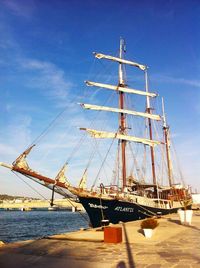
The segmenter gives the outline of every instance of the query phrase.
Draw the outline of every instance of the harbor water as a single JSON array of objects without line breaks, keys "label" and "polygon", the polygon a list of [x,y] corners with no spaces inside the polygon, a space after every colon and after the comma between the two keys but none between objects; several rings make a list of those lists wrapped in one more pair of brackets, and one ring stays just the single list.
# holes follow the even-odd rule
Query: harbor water
[{"label": "harbor water", "polygon": [[25,212],[19,211],[0,211],[0,241],[6,242],[10,242],[41,238],[47,236],[79,230],[81,228],[88,228],[88,221],[86,221],[87,215],[86,213],[82,213],[84,218],[77,212],[73,213],[68,211],[29,211]]}]

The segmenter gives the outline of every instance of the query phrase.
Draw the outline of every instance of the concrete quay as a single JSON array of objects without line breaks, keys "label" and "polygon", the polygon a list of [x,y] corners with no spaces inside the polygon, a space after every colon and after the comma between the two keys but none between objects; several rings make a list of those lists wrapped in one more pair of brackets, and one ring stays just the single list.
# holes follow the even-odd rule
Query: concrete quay
[{"label": "concrete quay", "polygon": [[23,268],[42,267],[55,268],[79,268],[130,268],[134,267],[139,268],[157,268],[161,267],[192,268],[200,267],[200,212],[194,210],[192,225],[188,226],[180,225],[177,213],[166,217],[159,219],[159,225],[155,230],[152,238],[146,239],[140,229],[140,221],[119,224],[118,226],[122,226],[123,232],[123,242],[119,244],[109,244],[103,242],[103,232],[101,228],[82,230],[75,232],[47,237],[41,239],[7,244],[0,247],[0,268],[12,268],[16,267]]}]

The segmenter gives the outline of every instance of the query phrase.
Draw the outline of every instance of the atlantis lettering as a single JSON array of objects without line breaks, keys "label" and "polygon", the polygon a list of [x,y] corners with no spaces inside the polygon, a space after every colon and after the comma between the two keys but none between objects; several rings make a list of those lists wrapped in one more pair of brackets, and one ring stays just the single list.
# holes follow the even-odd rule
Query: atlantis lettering
[{"label": "atlantis lettering", "polygon": [[134,209],[133,208],[125,207],[116,207],[115,209],[116,211],[125,212],[130,212],[128,213],[134,212]]}]

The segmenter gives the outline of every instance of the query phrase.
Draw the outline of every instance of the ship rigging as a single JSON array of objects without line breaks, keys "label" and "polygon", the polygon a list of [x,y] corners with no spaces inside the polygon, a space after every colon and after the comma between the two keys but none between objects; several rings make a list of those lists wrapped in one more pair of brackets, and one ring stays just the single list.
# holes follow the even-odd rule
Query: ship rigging
[{"label": "ship rigging", "polygon": [[[112,223],[124,222],[134,220],[142,219],[157,214],[167,214],[172,213],[183,207],[186,200],[189,207],[191,204],[191,197],[187,187],[183,184],[175,184],[175,177],[173,171],[171,152],[170,135],[170,130],[167,123],[164,105],[164,101],[162,98],[162,116],[155,114],[151,104],[153,99],[158,97],[157,93],[150,92],[149,87],[148,68],[146,65],[125,59],[125,43],[123,39],[120,39],[120,47],[118,57],[108,55],[100,53],[94,53],[95,58],[102,60],[107,60],[118,64],[118,80],[116,84],[110,84],[90,81],[86,81],[86,86],[98,88],[102,91],[107,90],[114,93],[118,100],[118,107],[100,105],[84,103],[79,103],[84,110],[105,112],[110,115],[113,114],[118,115],[118,123],[117,130],[113,131],[104,129],[99,129],[88,127],[80,127],[80,130],[85,132],[95,140],[112,140],[106,153],[91,189],[86,186],[86,179],[89,167],[92,163],[91,156],[82,176],[78,186],[74,186],[71,182],[72,180],[66,178],[65,173],[66,167],[70,163],[65,163],[54,179],[40,174],[28,166],[26,158],[34,148],[34,144],[26,150],[10,165],[3,163],[1,165],[25,176],[64,196],[72,195],[78,197],[87,212],[93,227],[100,226],[105,219]],[[100,183],[96,186],[102,168],[111,152],[111,148],[117,140],[117,149],[113,182]],[[131,68],[137,68],[144,76],[144,90],[140,89],[136,89],[128,86],[124,70],[127,65]],[[163,158],[165,154],[168,182],[164,187],[157,177],[159,172],[156,166],[156,158]],[[146,106],[144,110],[140,111],[128,107],[127,96],[138,96],[145,99]],[[127,118],[129,117],[141,119],[144,124],[145,130],[145,136],[136,134],[137,124],[130,128]],[[158,133],[152,130],[156,122],[162,125],[163,136],[158,139]],[[160,148],[161,153],[159,157],[156,155],[156,147]],[[136,154],[133,151],[132,144],[138,145]],[[147,154],[150,154],[150,166],[147,165]],[[143,163],[142,167],[138,169],[138,163]],[[143,151],[143,156],[137,155]],[[133,135],[128,132],[132,129]],[[152,178],[151,182],[148,178]]]}]

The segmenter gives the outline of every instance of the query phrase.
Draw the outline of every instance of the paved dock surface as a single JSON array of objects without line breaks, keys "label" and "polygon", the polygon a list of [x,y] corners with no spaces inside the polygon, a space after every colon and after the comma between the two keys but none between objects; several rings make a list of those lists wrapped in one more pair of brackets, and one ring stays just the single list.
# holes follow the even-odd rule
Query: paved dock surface
[{"label": "paved dock surface", "polygon": [[159,225],[156,229],[151,239],[146,239],[140,229],[140,221],[121,224],[123,231],[123,243],[117,244],[107,244],[103,242],[103,231],[99,229],[90,229],[66,234],[58,235],[40,239],[8,244],[0,247],[0,268],[30,268],[34,267],[59,268],[79,268],[105,268],[109,267],[114,268],[145,267],[151,268],[166,267],[195,268],[200,266],[200,212],[194,212],[193,220],[191,226],[186,226],[180,225],[178,218],[176,214],[170,216],[159,220]]}]

